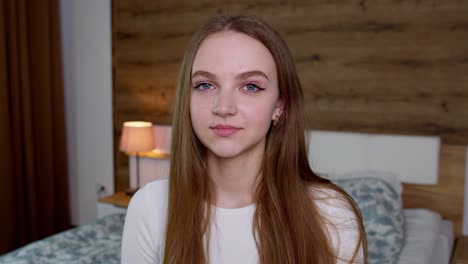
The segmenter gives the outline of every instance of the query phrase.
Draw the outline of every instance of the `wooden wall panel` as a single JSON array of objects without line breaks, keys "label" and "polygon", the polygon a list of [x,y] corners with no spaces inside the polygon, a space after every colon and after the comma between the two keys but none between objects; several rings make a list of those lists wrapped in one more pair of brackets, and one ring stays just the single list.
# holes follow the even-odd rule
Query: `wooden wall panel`
[{"label": "wooden wall panel", "polygon": [[232,2],[228,0],[212,1],[166,0],[162,1],[140,0],[112,0],[113,30],[113,65],[114,81],[113,98],[116,186],[116,190],[121,190],[128,185],[127,157],[117,151],[121,123],[130,120],[143,120],[169,125],[170,113],[180,61],[191,34],[212,15],[225,12],[255,14],[261,16],[282,33],[292,51],[304,89],[309,129],[340,130],[364,132],[430,135],[440,135],[444,143],[457,144],[468,144],[468,15],[468,2],[456,0],[437,1],[433,0],[333,1],[262,1],[244,0]]}]

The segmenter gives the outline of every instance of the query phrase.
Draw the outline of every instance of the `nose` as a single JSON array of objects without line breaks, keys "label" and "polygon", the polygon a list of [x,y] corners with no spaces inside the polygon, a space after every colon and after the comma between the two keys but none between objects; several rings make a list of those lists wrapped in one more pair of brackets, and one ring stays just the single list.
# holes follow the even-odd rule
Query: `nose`
[{"label": "nose", "polygon": [[234,94],[232,94],[226,89],[218,89],[217,93],[216,94],[213,98],[212,112],[217,115],[221,116],[225,116],[234,115],[237,113],[237,108]]}]

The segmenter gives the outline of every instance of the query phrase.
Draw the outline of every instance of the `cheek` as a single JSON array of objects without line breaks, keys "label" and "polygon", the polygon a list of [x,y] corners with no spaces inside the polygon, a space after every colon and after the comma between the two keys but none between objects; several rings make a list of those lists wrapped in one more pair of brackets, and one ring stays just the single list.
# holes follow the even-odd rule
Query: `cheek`
[{"label": "cheek", "polygon": [[210,104],[208,98],[203,96],[197,96],[196,94],[192,94],[190,98],[190,115],[193,126],[195,126],[199,123],[204,121],[211,110]]},{"label": "cheek", "polygon": [[256,126],[268,128],[270,125],[274,111],[274,108],[269,107],[265,107],[265,103],[258,103],[254,104],[249,107],[248,114],[251,118],[250,119],[253,124],[256,124]]}]

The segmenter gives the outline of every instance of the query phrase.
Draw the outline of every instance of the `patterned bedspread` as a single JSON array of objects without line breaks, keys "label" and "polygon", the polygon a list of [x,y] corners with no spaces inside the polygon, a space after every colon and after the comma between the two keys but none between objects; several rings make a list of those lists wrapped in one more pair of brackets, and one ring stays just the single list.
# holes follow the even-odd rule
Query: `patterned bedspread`
[{"label": "patterned bedspread", "polygon": [[105,217],[92,224],[85,225],[59,233],[44,239],[32,243],[0,257],[0,263],[22,264],[37,263],[43,264],[60,263],[68,264],[69,263],[120,263],[120,251],[123,226],[125,218],[125,214],[117,214]]}]

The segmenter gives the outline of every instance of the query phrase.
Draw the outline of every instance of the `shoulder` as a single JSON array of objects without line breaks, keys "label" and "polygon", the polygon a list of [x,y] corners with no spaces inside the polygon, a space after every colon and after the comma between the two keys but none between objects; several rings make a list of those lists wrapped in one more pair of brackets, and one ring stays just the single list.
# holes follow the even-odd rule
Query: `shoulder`
[{"label": "shoulder", "polygon": [[338,263],[342,263],[342,260],[351,260],[357,249],[357,259],[352,263],[358,263],[362,262],[363,254],[362,244],[364,240],[364,235],[361,230],[361,218],[355,211],[353,201],[351,200],[344,194],[339,191],[332,188],[322,187],[311,189],[313,193],[313,199],[321,215],[325,225],[333,247],[339,258]]},{"label": "shoulder", "polygon": [[143,221],[147,221],[148,224],[161,222],[166,219],[166,214],[168,202],[168,192],[169,186],[167,178],[163,178],[149,183],[137,191],[133,196],[129,204],[127,211],[127,218],[134,217]]},{"label": "shoulder", "polygon": [[161,179],[147,184],[135,193],[131,200],[127,210],[122,239],[122,246],[121,251],[122,259],[122,263],[160,263],[161,250],[164,237],[164,230],[167,216],[168,192],[168,179]]},{"label": "shoulder", "polygon": [[138,207],[136,208],[142,207],[146,209],[153,208],[158,209],[158,205],[159,206],[167,205],[169,184],[168,182],[168,178],[164,178],[153,181],[147,184],[136,192],[130,201],[129,208]]},{"label": "shoulder", "polygon": [[353,208],[353,201],[349,200],[347,196],[339,191],[331,188],[323,187],[319,187],[317,188],[311,188],[311,192],[313,192],[313,199],[315,203],[321,212],[323,216],[330,224],[339,225],[347,221],[352,220],[356,221],[358,218]]}]

